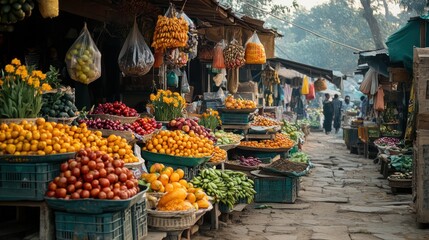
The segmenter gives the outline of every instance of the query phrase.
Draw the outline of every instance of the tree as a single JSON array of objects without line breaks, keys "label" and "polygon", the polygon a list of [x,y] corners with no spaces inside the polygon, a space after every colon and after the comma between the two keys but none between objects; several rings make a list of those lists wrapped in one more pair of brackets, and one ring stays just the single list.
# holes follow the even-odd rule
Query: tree
[{"label": "tree", "polygon": [[364,10],[364,14],[363,15],[366,20],[367,21],[371,31],[373,39],[376,49],[386,48],[385,47],[383,39],[378,22],[374,15],[374,12],[371,6],[371,0],[360,0]]},{"label": "tree", "polygon": [[221,3],[230,7],[236,12],[240,12],[250,17],[261,19],[266,19],[267,17],[265,11],[266,11],[278,14],[284,14],[290,12],[291,8],[295,8],[298,6],[296,0],[294,0],[291,6],[275,4],[273,0],[248,0],[244,1],[236,0],[222,0]]},{"label": "tree", "polygon": [[424,14],[425,12],[425,7],[428,6],[429,6],[429,0],[423,1],[425,0],[400,0],[399,2],[401,6],[406,7],[404,8],[408,11],[414,11],[418,13],[419,14]]}]

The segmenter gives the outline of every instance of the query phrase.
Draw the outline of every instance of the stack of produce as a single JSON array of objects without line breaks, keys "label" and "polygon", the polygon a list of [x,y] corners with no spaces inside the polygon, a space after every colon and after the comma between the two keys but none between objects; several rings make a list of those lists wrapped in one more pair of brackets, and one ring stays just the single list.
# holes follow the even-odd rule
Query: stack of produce
[{"label": "stack of produce", "polygon": [[167,128],[170,130],[181,130],[188,134],[192,133],[199,136],[200,137],[205,137],[209,139],[214,142],[216,142],[216,138],[211,134],[211,130],[202,126],[199,125],[197,120],[195,120],[187,118],[180,117],[172,120],[169,122]]},{"label": "stack of produce", "polygon": [[276,84],[280,84],[280,79],[277,71],[270,66],[268,65],[264,70],[261,75],[261,78],[263,82],[264,86],[266,86],[268,87]]},{"label": "stack of produce", "polygon": [[285,134],[279,133],[277,133],[274,140],[262,140],[258,142],[259,141],[241,141],[240,146],[250,147],[257,148],[266,148],[270,149],[283,148],[292,148],[295,144],[295,142],[288,138]]},{"label": "stack of produce", "polygon": [[55,93],[47,93],[43,94],[42,99],[42,105],[41,112],[42,116],[46,116],[54,118],[70,118],[76,116],[77,108],[73,102],[74,98],[71,94],[63,92],[59,92]]},{"label": "stack of produce", "polygon": [[[193,184],[189,183],[183,178],[185,173],[181,168],[174,170],[170,167],[166,167],[162,164],[156,163],[150,167],[150,172],[142,175],[143,184],[147,184],[151,192],[168,193],[159,199],[158,210],[165,211],[173,211],[186,210],[192,207],[196,209],[202,208],[208,208],[210,204],[204,191],[200,188],[194,188]],[[152,202],[155,207],[158,199],[150,195],[148,195],[148,200]],[[170,200],[178,200],[173,203],[169,204]],[[176,191],[181,189],[185,191]]]},{"label": "stack of produce", "polygon": [[33,0],[22,0],[18,1],[14,0],[4,0],[2,1],[1,2],[1,9],[0,13],[1,23],[6,24],[13,24],[24,19],[26,17],[27,17],[31,16],[34,5],[35,7]]},{"label": "stack of produce", "polygon": [[184,18],[177,18],[176,16],[170,17],[160,15],[158,18],[154,33],[152,47],[158,50],[163,50],[171,48],[186,47],[188,39],[188,34],[189,28],[188,24]]},{"label": "stack of produce", "polygon": [[398,138],[386,137],[381,137],[383,138],[376,139],[374,142],[374,144],[378,146],[385,147],[389,146],[390,147],[398,145],[400,141]]},{"label": "stack of produce", "polygon": [[256,193],[253,187],[253,181],[247,177],[245,173],[228,170],[220,170],[212,168],[202,170],[200,174],[190,182],[196,187],[201,187],[207,194],[215,199],[215,200],[225,204],[230,208],[241,200],[247,200],[247,204],[253,201],[254,195]]},{"label": "stack of produce", "polygon": [[212,141],[205,137],[201,137],[197,136],[193,131],[187,134],[179,130],[171,131],[163,130],[158,133],[153,135],[151,139],[147,141],[145,146],[142,150],[150,151],[154,153],[167,154],[167,155],[187,157],[196,157],[198,158],[210,156],[213,154],[214,146]]},{"label": "stack of produce", "polygon": [[213,163],[217,163],[224,162],[226,160],[227,156],[227,152],[225,150],[221,149],[217,146],[214,149],[214,154],[210,160],[209,161]]},{"label": "stack of produce", "polygon": [[386,125],[381,125],[380,127],[380,131],[383,136],[399,136],[403,133],[401,131],[394,129],[390,126]]},{"label": "stack of produce", "polygon": [[108,103],[100,104],[89,114],[107,114],[119,116],[128,117],[138,117],[139,115],[136,110],[127,106],[124,103],[116,101],[113,103]]},{"label": "stack of produce", "polygon": [[235,40],[234,40],[223,50],[225,67],[228,68],[239,68],[245,64],[245,57],[244,59],[245,53],[245,49]]},{"label": "stack of produce", "polygon": [[239,99],[235,99],[234,96],[230,95],[225,99],[225,105],[227,109],[252,109],[256,108],[256,105],[254,101],[250,100]]},{"label": "stack of produce", "polygon": [[403,172],[395,172],[387,178],[390,180],[395,180],[408,179],[412,179],[413,173],[411,172],[401,173]]},{"label": "stack of produce", "polygon": [[249,42],[246,44],[245,53],[245,59],[247,64],[265,64],[266,62],[266,56],[264,46],[260,43],[253,42]]},{"label": "stack of produce", "polygon": [[259,115],[255,117],[251,125],[256,126],[262,126],[267,127],[272,126],[276,126],[280,125],[280,122],[276,120],[272,119],[269,118],[264,116]]},{"label": "stack of produce", "polygon": [[84,123],[79,126],[70,126],[59,123],[51,122],[47,122],[42,118],[38,118],[35,124],[23,121],[19,124],[12,123],[0,125],[0,154],[23,155],[45,155],[63,153],[75,152],[83,148],[90,148],[95,151],[98,150],[105,152],[110,156],[114,158],[119,158],[123,160],[127,163],[138,162],[138,158],[134,156],[131,146],[127,144],[127,140],[111,134],[108,138],[102,138],[102,133],[98,131],[95,132],[89,131]]},{"label": "stack of produce", "polygon": [[120,159],[114,158],[103,152],[99,151],[92,151],[91,149],[80,150],[74,159],[71,159],[61,165],[61,174],[49,183],[46,197],[52,197],[68,199],[84,199],[89,198],[118,200],[131,198],[139,192],[138,182],[135,178],[132,171],[124,166],[124,161]]},{"label": "stack of produce", "polygon": [[302,152],[298,152],[294,153],[290,158],[289,161],[293,162],[304,163],[309,163],[309,158],[307,154]]},{"label": "stack of produce", "polygon": [[102,129],[120,131],[133,131],[131,124],[122,123],[118,120],[102,119],[98,118],[96,119],[88,119],[78,120],[79,124],[84,123],[86,124],[88,128],[101,130]]},{"label": "stack of produce", "polygon": [[390,165],[396,170],[404,173],[409,172],[413,170],[413,159],[411,155],[404,155],[400,154],[402,155],[393,155],[389,157],[390,161]]},{"label": "stack of produce", "polygon": [[274,162],[267,166],[265,167],[269,169],[274,169],[281,172],[295,172],[300,173],[306,171],[307,167],[308,169],[308,164],[304,163],[297,162],[293,162],[286,159],[281,159]]},{"label": "stack of produce", "polygon": [[240,144],[239,143],[243,137],[240,135],[229,132],[226,132],[222,130],[220,130],[216,132],[214,134],[217,139],[217,140],[216,144],[219,145],[238,144]]},{"label": "stack of produce", "polygon": [[239,160],[239,164],[243,166],[257,166],[261,164],[262,163],[259,158],[255,157],[247,157],[247,158],[243,156],[241,156],[237,159]]},{"label": "stack of produce", "polygon": [[304,134],[300,126],[296,124],[289,123],[288,121],[284,120],[283,119],[283,124],[281,128],[282,133],[286,134],[288,135],[290,139],[294,140],[296,143]]},{"label": "stack of produce", "polygon": [[140,118],[133,123],[131,125],[132,130],[137,134],[141,135],[141,136],[153,133],[155,130],[160,129],[162,128],[162,124],[159,122],[158,122],[153,118],[143,117],[145,118]]}]

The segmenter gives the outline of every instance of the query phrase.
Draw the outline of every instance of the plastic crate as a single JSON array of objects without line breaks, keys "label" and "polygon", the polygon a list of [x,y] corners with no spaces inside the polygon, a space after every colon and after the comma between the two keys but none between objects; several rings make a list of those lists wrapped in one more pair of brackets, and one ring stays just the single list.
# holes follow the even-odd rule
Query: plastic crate
[{"label": "plastic crate", "polygon": [[[197,176],[200,171],[200,170],[202,167],[202,165],[194,166],[196,167],[191,167],[180,165],[175,165],[163,163],[165,167],[171,167],[175,170],[179,168],[183,170],[185,174],[184,175],[184,179],[186,179],[188,181],[192,180],[195,176]],[[150,168],[155,162],[146,161],[147,167],[147,169],[151,169]]]},{"label": "plastic crate", "polygon": [[222,124],[229,125],[227,124],[238,125],[243,124],[247,124],[249,123],[251,119],[250,116],[252,116],[248,113],[230,113],[222,112],[221,114],[221,118]]},{"label": "plastic crate", "polygon": [[0,200],[29,200],[38,201],[43,200],[46,192],[48,183],[60,174],[60,163],[0,163]]},{"label": "plastic crate", "polygon": [[147,236],[148,232],[147,219],[146,200],[144,200],[139,203],[138,203],[132,208],[133,224],[133,235],[135,240],[140,240]]},{"label": "plastic crate", "polygon": [[55,212],[55,217],[56,239],[59,240],[68,240],[79,239],[96,240],[100,239],[119,240],[133,240],[133,222],[131,208],[121,211],[113,213],[99,214],[94,215],[88,214],[78,214],[59,212]]},{"label": "plastic crate", "polygon": [[297,195],[297,185],[300,178],[284,177],[272,177],[264,178],[258,177],[254,179],[254,187],[256,192],[254,202],[265,203],[270,202],[279,203],[294,203],[296,199]]}]

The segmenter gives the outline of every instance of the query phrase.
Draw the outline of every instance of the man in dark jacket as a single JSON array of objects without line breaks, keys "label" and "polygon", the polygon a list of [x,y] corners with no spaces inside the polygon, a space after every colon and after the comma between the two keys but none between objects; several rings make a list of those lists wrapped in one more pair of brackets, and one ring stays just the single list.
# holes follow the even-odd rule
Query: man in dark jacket
[{"label": "man in dark jacket", "polygon": [[331,131],[332,129],[332,125],[334,110],[333,104],[331,100],[330,99],[330,94],[326,93],[325,95],[325,99],[323,102],[323,109],[324,119],[323,128],[325,129],[325,133],[328,135]]}]

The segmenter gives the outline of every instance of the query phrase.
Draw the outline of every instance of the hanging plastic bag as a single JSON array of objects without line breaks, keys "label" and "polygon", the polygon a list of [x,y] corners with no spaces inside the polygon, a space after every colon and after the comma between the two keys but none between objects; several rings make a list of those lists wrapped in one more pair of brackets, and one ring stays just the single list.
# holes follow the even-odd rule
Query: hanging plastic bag
[{"label": "hanging plastic bag", "polygon": [[306,96],[306,99],[309,100],[313,100],[315,97],[315,87],[313,83],[309,84],[309,92]]},{"label": "hanging plastic bag", "polygon": [[323,91],[327,89],[327,84],[325,79],[321,78],[317,79],[314,83],[314,87],[315,91],[320,92],[318,91]]},{"label": "hanging plastic bag", "polygon": [[382,88],[383,87],[379,87],[377,92],[376,95],[375,101],[374,108],[376,111],[384,111],[384,92]]},{"label": "hanging plastic bag", "polygon": [[173,87],[177,88],[178,86],[178,78],[177,74],[173,71],[170,71],[167,75],[167,86],[169,87]]},{"label": "hanging plastic bag", "polygon": [[244,57],[245,53],[245,50],[239,43],[236,39],[233,39],[223,51],[225,67],[228,68],[239,68],[245,64],[246,62]]},{"label": "hanging plastic bag", "polygon": [[266,58],[265,49],[261,42],[260,41],[256,31],[255,31],[251,37],[248,40],[245,45],[245,59],[247,64],[265,64],[266,62]]},{"label": "hanging plastic bag", "polygon": [[151,51],[147,45],[143,37],[138,28],[138,24],[134,18],[134,24],[133,28],[129,33],[121,50],[118,58],[118,62],[120,70],[127,76],[131,76],[136,77],[142,76],[148,73],[152,67],[154,63],[154,57]]},{"label": "hanging plastic bag", "polygon": [[188,34],[187,32],[188,38],[186,45],[183,50],[185,53],[189,54],[189,59],[193,59],[197,56],[198,44],[198,33],[196,29],[196,27],[193,21],[182,11],[177,16],[183,18],[188,23],[189,29]]},{"label": "hanging plastic bag", "polygon": [[309,81],[307,76],[304,76],[304,77],[302,81],[301,93],[302,95],[306,95],[309,94]]},{"label": "hanging plastic bag", "polygon": [[57,17],[59,14],[59,0],[39,0],[39,9],[41,14],[43,18],[50,18]]},{"label": "hanging plastic bag", "polygon": [[237,92],[239,84],[239,68],[234,68],[236,69],[229,69],[228,71],[227,78],[228,76],[227,85],[227,89],[229,93],[234,94]]},{"label": "hanging plastic bag", "polygon": [[[374,81],[376,80],[376,71],[372,68],[371,67],[365,75],[365,77],[361,84],[359,88],[360,91],[365,94],[368,95],[370,94],[373,82]],[[373,95],[372,93],[371,95]]]},{"label": "hanging plastic bag", "polygon": [[184,71],[182,75],[181,90],[182,93],[190,93],[190,86],[188,82],[186,71]]},{"label": "hanging plastic bag", "polygon": [[101,75],[101,54],[93,40],[89,32],[85,23],[82,31],[79,36],[75,41],[67,52],[65,60],[68,72],[71,78],[76,81],[80,82],[84,84],[88,84],[99,78]]},{"label": "hanging plastic bag", "polygon": [[216,45],[214,49],[213,58],[213,65],[212,67],[217,69],[221,69],[225,68],[225,62],[223,52],[226,46],[225,40],[223,40],[216,44]]},{"label": "hanging plastic bag", "polygon": [[164,61],[170,69],[180,68],[185,67],[189,59],[188,56],[188,54],[182,51],[181,51],[177,48],[173,49],[168,49],[164,57]]},{"label": "hanging plastic bag", "polygon": [[217,87],[219,87],[224,81],[226,77],[226,70],[224,69],[222,69],[221,72],[216,75],[213,79],[214,82]]},{"label": "hanging plastic bag", "polygon": [[155,68],[159,68],[164,62],[164,52],[161,50],[155,50],[155,52],[154,56],[155,60],[153,66]]},{"label": "hanging plastic bag", "polygon": [[215,97],[219,99],[221,99],[222,102],[224,102],[225,98],[225,94],[222,88],[220,87],[218,91],[216,92]]}]

